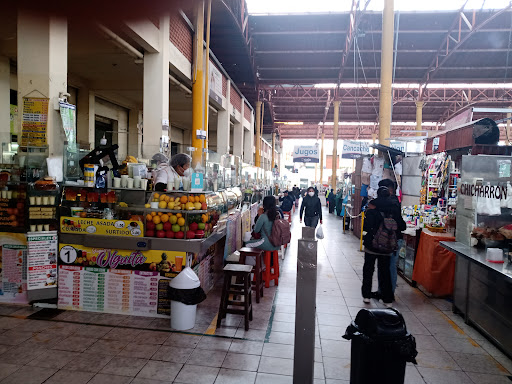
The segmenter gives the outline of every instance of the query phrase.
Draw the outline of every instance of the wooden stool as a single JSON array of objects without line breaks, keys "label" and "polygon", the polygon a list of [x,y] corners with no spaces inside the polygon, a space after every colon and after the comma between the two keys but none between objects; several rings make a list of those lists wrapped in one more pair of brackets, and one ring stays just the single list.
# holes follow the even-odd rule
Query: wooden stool
[{"label": "wooden stool", "polygon": [[[250,277],[252,269],[252,266],[248,265],[234,264],[229,264],[224,267],[224,281],[219,311],[217,321],[217,327],[220,327],[222,319],[229,313],[232,314],[239,314],[244,315],[245,321],[245,331],[249,330],[249,321],[252,321],[252,308],[251,285]],[[232,277],[241,278],[241,284],[232,283]],[[234,300],[237,296],[241,296],[243,301]],[[243,307],[243,309],[229,308],[229,306],[236,307]],[[230,295],[233,295],[233,300],[230,299]]]},{"label": "wooden stool", "polygon": [[263,274],[265,269],[262,265],[262,261],[263,251],[259,249],[255,248],[244,247],[239,250],[240,254],[240,258],[239,263],[244,265],[246,261],[246,257],[251,256],[256,258],[256,265],[252,267],[252,272],[254,275],[252,282],[255,288],[256,294],[256,303],[260,303],[260,297],[263,297]]},{"label": "wooden stool", "polygon": [[[278,286],[279,268],[279,255],[277,250],[273,251],[265,251],[264,259],[265,267],[265,271],[263,274],[263,278],[265,282],[265,287],[268,288],[271,286],[269,284],[271,280],[274,280],[275,286]],[[274,272],[271,271],[272,267],[271,266],[271,260],[273,260],[273,266]]]}]

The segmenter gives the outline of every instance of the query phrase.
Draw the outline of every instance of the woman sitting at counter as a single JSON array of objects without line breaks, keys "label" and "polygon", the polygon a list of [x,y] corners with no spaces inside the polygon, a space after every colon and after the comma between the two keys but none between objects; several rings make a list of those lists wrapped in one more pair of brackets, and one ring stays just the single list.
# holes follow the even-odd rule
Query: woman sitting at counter
[{"label": "woman sitting at counter", "polygon": [[263,200],[263,212],[258,218],[254,227],[254,231],[253,232],[261,235],[261,239],[256,239],[250,240],[247,244],[248,247],[254,247],[262,250],[271,251],[278,250],[281,248],[273,246],[269,239],[270,234],[271,234],[274,221],[277,217],[279,215],[276,204],[276,200],[274,196],[266,196]]},{"label": "woman sitting at counter", "polygon": [[184,188],[183,181],[185,180],[190,182],[190,172],[191,158],[189,155],[182,153],[174,155],[168,164],[167,158],[163,154],[159,153],[153,156],[153,160],[157,162],[157,167],[154,173],[154,191],[162,191],[166,190],[169,183],[173,185],[176,190]]}]

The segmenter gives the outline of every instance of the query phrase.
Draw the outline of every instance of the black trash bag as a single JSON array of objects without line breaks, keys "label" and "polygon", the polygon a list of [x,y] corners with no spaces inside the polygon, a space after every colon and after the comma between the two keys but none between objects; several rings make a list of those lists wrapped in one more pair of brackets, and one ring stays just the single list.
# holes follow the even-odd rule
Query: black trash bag
[{"label": "black trash bag", "polygon": [[195,305],[200,303],[206,299],[206,295],[203,289],[199,287],[191,289],[178,289],[169,287],[169,294],[170,300],[180,302],[187,305]]},{"label": "black trash bag", "polygon": [[415,357],[417,356],[416,344],[414,336],[407,332],[406,325],[402,315],[395,309],[392,308],[388,309],[363,309],[359,311],[354,321],[347,327],[346,332],[342,337],[347,340],[358,339],[367,344],[372,344],[376,343],[388,353],[395,355],[403,360],[417,364]]}]

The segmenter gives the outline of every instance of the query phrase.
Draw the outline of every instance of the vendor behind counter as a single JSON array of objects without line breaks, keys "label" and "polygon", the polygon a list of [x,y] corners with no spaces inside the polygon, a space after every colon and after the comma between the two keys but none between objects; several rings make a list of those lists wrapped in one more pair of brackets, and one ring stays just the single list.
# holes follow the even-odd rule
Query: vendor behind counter
[{"label": "vendor behind counter", "polygon": [[[154,191],[166,191],[168,184],[176,184],[174,189],[184,189],[183,180],[190,180],[191,167],[191,158],[189,155],[182,153],[174,155],[169,162],[166,156],[160,153],[158,153],[153,156],[152,160],[157,164],[156,168],[153,174]],[[179,180],[179,188],[175,181]]]}]

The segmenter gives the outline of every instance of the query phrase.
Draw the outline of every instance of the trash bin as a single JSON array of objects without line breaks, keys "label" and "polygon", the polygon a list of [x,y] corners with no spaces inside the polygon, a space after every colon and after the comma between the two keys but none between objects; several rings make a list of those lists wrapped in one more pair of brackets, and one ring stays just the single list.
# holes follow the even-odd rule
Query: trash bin
[{"label": "trash bin", "polygon": [[176,330],[187,330],[194,327],[197,307],[197,304],[206,299],[206,295],[200,286],[200,282],[198,277],[190,267],[185,267],[169,284],[169,294],[171,301],[171,327]]},{"label": "trash bin", "polygon": [[406,362],[416,363],[415,357],[417,356],[415,338],[407,332],[405,321],[400,313],[395,309],[362,309],[358,313],[354,322],[348,327],[343,338],[352,341],[351,350],[351,363],[350,384],[368,384],[372,383],[387,384],[404,384]]}]

